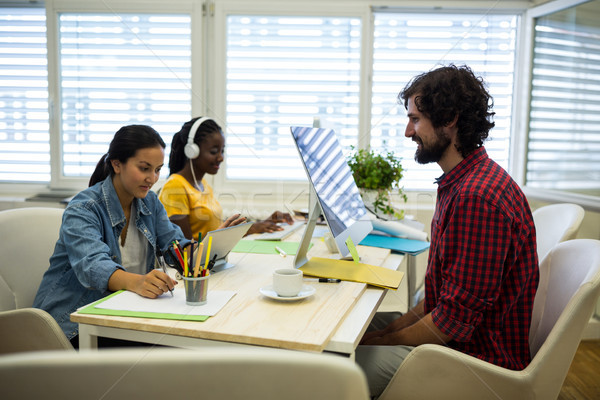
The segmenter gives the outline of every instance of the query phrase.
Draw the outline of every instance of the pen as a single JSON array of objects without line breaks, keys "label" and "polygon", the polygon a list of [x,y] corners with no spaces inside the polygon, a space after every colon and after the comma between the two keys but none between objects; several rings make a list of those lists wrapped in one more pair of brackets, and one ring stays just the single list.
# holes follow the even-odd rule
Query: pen
[{"label": "pen", "polygon": [[306,281],[317,281],[321,283],[339,283],[343,280],[339,279],[323,278],[313,279],[305,278]]},{"label": "pen", "polygon": [[275,246],[275,250],[282,256],[280,257],[286,257],[287,255],[287,254],[284,250],[277,246]]},{"label": "pen", "polygon": [[[162,255],[160,255],[160,258],[155,254],[156,261],[158,264],[162,269],[164,273],[168,275],[168,274],[165,263],[164,262],[162,259]],[[170,291],[172,298],[174,295],[173,290],[171,289],[169,289],[169,293]]]}]

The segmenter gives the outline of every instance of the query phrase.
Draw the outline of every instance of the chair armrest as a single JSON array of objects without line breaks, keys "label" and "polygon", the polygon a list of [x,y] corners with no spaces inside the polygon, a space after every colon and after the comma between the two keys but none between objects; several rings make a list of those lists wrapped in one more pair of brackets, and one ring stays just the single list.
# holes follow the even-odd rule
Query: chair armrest
[{"label": "chair armrest", "polygon": [[444,346],[429,344],[416,347],[407,357],[396,372],[385,391],[381,395],[380,400],[403,399],[429,399],[442,398],[446,400],[474,398],[479,399],[517,398],[522,399],[532,398],[527,369],[520,371],[512,371],[481,360]]}]

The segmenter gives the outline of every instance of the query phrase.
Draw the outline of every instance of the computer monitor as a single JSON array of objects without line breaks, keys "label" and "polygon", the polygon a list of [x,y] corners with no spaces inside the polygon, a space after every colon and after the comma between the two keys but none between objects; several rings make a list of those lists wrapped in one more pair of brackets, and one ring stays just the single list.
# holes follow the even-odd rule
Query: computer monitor
[{"label": "computer monitor", "polygon": [[347,257],[350,253],[346,243],[349,236],[355,245],[359,244],[373,229],[371,222],[351,172],[333,129],[303,127],[291,127],[291,131],[307,174],[310,185],[309,219],[294,262],[296,269],[308,262],[306,256],[314,228],[317,220],[322,213],[336,244],[341,257]]}]

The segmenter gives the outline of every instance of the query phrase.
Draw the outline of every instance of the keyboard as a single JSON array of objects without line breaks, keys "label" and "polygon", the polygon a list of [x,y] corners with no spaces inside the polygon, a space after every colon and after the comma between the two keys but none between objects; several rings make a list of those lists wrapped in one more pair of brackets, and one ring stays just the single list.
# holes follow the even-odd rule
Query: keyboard
[{"label": "keyboard", "polygon": [[282,223],[278,224],[283,230],[271,232],[271,233],[266,232],[264,233],[254,235],[253,239],[258,240],[268,240],[275,241],[282,240],[286,238],[294,232],[299,229],[305,225],[305,221],[296,221],[292,224]]}]

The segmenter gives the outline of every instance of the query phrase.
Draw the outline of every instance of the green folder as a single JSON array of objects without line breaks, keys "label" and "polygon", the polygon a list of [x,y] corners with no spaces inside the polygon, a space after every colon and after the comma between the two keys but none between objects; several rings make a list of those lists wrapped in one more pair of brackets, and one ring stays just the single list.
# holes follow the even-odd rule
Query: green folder
[{"label": "green folder", "polygon": [[144,318],[165,319],[195,321],[203,322],[207,320],[210,316],[177,314],[159,313],[136,311],[116,310],[97,308],[95,306],[114,296],[115,296],[124,291],[125,290],[120,290],[85,307],[79,310],[78,313],[84,314],[105,315],[117,316],[136,317]]}]

